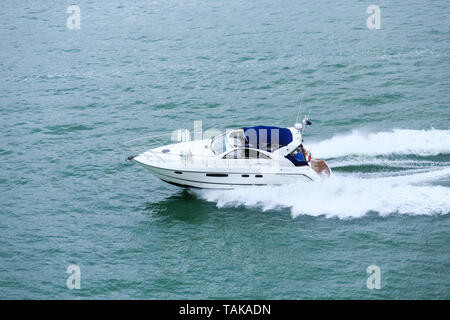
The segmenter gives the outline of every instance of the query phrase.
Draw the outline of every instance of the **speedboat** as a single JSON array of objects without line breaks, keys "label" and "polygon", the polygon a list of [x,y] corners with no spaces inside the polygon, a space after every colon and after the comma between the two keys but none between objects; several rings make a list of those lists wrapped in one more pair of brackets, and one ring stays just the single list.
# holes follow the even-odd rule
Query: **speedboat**
[{"label": "speedboat", "polygon": [[154,148],[127,159],[135,161],[142,165],[157,177],[170,184],[182,187],[193,188],[222,189],[232,189],[243,186],[262,185],[279,185],[292,183],[298,181],[314,181],[331,175],[331,170],[325,161],[314,157],[303,146],[303,130],[312,123],[305,117],[301,123],[296,123],[294,127],[286,128],[270,126],[255,126],[229,130],[225,133],[208,139],[192,140],[188,138],[181,142]]}]

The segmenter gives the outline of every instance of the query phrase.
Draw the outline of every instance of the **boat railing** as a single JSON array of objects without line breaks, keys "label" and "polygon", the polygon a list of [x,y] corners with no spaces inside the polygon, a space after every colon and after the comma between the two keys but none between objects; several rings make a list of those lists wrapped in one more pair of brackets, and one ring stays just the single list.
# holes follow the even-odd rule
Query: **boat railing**
[{"label": "boat railing", "polygon": [[151,135],[137,138],[129,140],[123,143],[126,147],[130,148],[138,153],[141,153],[143,148],[146,150],[167,144],[170,140],[171,134],[169,133],[161,133],[163,134]]},{"label": "boat railing", "polygon": [[[253,161],[248,161],[249,159],[224,159],[218,155],[213,156],[211,155],[207,155],[187,153],[179,153],[177,154],[168,152],[160,151],[149,150],[144,154],[149,161],[155,162],[166,165],[171,164],[181,164],[186,167],[191,166],[204,166],[209,167],[213,166],[222,167],[228,167],[238,165],[241,167],[246,166],[250,167],[256,164],[268,164],[267,159],[250,159]],[[271,163],[276,165],[276,161],[272,160]]]},{"label": "boat railing", "polygon": [[[147,149],[151,149],[165,145],[170,141],[171,133],[165,133],[159,134],[140,137],[123,142],[123,145],[133,150],[138,154],[142,153],[144,147],[146,152],[150,153],[164,163],[165,159],[158,154],[159,152]],[[132,156],[128,158],[133,158]]]}]

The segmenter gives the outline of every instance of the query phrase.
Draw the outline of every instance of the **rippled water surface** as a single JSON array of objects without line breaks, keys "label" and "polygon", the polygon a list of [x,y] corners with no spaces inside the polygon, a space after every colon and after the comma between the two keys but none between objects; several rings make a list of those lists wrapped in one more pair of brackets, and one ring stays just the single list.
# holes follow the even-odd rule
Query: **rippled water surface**
[{"label": "rippled water surface", "polygon": [[[450,299],[450,127],[450,4],[445,1],[381,1],[381,30],[368,30],[366,23],[368,2],[362,1],[146,1],[18,1],[4,0],[0,12],[0,204],[0,298],[124,299],[213,298],[270,299],[343,298]],[[192,129],[194,120],[202,120],[204,130],[257,125],[293,126],[302,94],[304,94],[302,113],[309,113],[313,124],[305,134],[305,145],[315,155],[327,160],[335,175],[327,181],[280,186],[254,187],[231,191],[186,191],[159,181],[138,165],[125,161],[126,157],[149,148],[149,136],[168,133],[179,128]],[[81,268],[81,290],[68,290],[66,268],[73,263]],[[66,25],[67,6],[74,4],[81,8],[81,29],[69,30]],[[369,290],[366,285],[368,265],[378,265],[381,270],[381,289]]]}]

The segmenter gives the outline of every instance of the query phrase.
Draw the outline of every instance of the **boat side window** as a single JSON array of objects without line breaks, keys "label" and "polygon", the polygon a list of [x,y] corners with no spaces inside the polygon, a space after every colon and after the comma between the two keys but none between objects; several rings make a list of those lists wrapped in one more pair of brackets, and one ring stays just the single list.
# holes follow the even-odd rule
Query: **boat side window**
[{"label": "boat side window", "polygon": [[303,154],[301,149],[302,148],[298,147],[293,151],[290,153],[295,157],[299,154]]},{"label": "boat side window", "polygon": [[289,160],[296,166],[299,166],[308,165],[308,163],[306,160],[303,148],[302,149],[302,145],[301,145],[288,155],[285,157]]},{"label": "boat side window", "polygon": [[271,157],[263,153],[253,149],[245,148],[241,148],[243,149],[237,149],[227,154],[222,158],[224,159],[271,159]]},{"label": "boat side window", "polygon": [[296,148],[292,153],[291,151],[291,155],[299,161],[303,161],[305,160],[305,156],[303,147],[301,144],[300,146]]}]

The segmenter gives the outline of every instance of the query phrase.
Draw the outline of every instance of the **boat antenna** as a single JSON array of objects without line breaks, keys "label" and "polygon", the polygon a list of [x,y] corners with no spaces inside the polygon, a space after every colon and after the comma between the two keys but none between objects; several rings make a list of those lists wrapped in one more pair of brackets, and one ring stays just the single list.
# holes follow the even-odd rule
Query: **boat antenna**
[{"label": "boat antenna", "polygon": [[298,111],[296,119],[296,123],[298,123],[298,119],[301,109],[303,99],[304,95],[304,93],[302,93],[302,95],[299,108]]},{"label": "boat antenna", "polygon": [[[309,122],[310,123],[309,121],[311,112],[312,110],[312,106],[311,106],[308,112],[308,114],[309,115],[305,116],[304,120],[305,122]],[[305,126],[304,130],[306,130],[307,126]]]},{"label": "boat antenna", "polygon": [[313,106],[314,105],[311,105],[309,110],[308,113],[307,118],[309,121],[310,116]]}]

